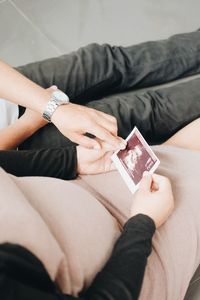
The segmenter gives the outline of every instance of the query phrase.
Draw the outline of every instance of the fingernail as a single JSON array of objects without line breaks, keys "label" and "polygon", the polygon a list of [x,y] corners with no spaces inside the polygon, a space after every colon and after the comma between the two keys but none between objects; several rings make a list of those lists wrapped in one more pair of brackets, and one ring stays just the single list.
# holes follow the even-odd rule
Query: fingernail
[{"label": "fingernail", "polygon": [[126,148],[127,144],[127,142],[123,140],[124,141],[121,141],[119,145],[120,145],[120,149],[123,150]]},{"label": "fingernail", "polygon": [[120,143],[120,149],[123,150],[127,147],[126,146],[124,143]]}]

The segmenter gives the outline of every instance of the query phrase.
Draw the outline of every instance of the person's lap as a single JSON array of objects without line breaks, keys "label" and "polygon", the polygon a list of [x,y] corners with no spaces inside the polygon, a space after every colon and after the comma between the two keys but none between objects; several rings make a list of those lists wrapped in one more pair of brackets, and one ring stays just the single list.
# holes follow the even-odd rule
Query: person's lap
[{"label": "person's lap", "polygon": [[[108,52],[112,63],[113,53],[119,53],[120,68],[124,62],[128,65],[128,77],[116,70],[116,65],[111,63],[105,70],[105,62],[109,60],[104,60],[103,69],[100,68],[101,56],[95,56],[98,60],[97,66],[89,63],[91,74],[87,67],[87,59],[83,60],[84,64],[78,58],[82,59],[87,57],[86,53],[83,48],[81,57],[75,53],[59,59],[50,60],[46,62],[21,68],[27,76],[46,87],[54,83],[70,95],[76,102],[84,104],[88,102],[88,106],[113,114],[117,118],[119,127],[119,134],[125,137],[136,124],[147,140],[153,144],[162,142],[182,127],[200,116],[199,80],[193,80],[189,82],[160,90],[141,92],[131,92],[115,95],[103,96],[105,88],[108,94],[128,88],[144,87],[161,83],[189,75],[198,73],[200,67],[199,54],[200,44],[199,40],[200,32],[196,33],[183,35],[178,38],[172,38],[170,48],[166,53],[166,42],[149,43],[133,48],[138,71],[134,73],[134,61],[129,66],[130,60],[127,54],[125,60],[121,57],[121,49],[117,49],[113,52],[111,48],[106,46],[102,49],[104,54]],[[154,250],[147,268],[141,299],[156,299],[164,294],[166,299],[177,300],[177,295],[183,297],[190,279],[199,263],[199,256],[196,246],[199,242],[200,225],[198,219],[199,203],[194,195],[190,196],[192,191],[187,189],[190,187],[186,185],[179,193],[179,198],[184,192],[188,195],[184,201],[179,200],[174,215],[166,225],[156,236],[154,242]],[[47,126],[31,139],[25,148],[38,147],[52,147],[56,145],[65,146],[70,142],[62,137],[54,126]],[[179,184],[182,175],[180,171],[174,176],[170,170],[165,170],[164,175],[168,175]],[[74,57],[71,64],[66,69],[63,75],[59,68],[63,59],[70,63],[70,57]],[[156,61],[155,65],[148,62],[145,68],[145,55],[149,58],[148,53],[152,54],[150,61]],[[95,77],[92,84],[92,70],[99,71],[102,77]],[[171,162],[171,166],[177,163],[175,156],[169,154],[168,158]],[[188,205],[193,216],[194,223],[187,217]],[[187,161],[188,171],[192,173],[194,165]],[[179,42],[181,46],[176,57],[174,50]],[[191,234],[190,229],[196,227],[195,233]],[[60,76],[54,76],[53,67]],[[89,46],[94,50],[96,46]],[[158,288],[154,290],[155,283]],[[195,188],[198,184],[194,181]],[[93,176],[94,182],[97,177]],[[69,77],[71,71],[73,76]],[[154,52],[157,46],[158,51]],[[187,264],[187,271],[184,265]],[[80,82],[85,79],[85,83]]]},{"label": "person's lap", "polygon": [[200,90],[199,88],[200,82],[199,78],[187,82],[178,84],[167,88],[147,90],[142,92],[133,91],[106,97],[102,99],[90,102],[87,106],[103,111],[116,117],[118,123],[119,135],[126,138],[135,125],[140,130],[145,138],[151,145],[160,144],[164,142],[182,128],[200,116]]},{"label": "person's lap", "polygon": [[[160,144],[164,142],[179,130],[194,120],[200,117],[200,91],[199,87],[200,79],[198,78],[187,82],[178,84],[174,86],[161,89],[149,90],[142,92],[129,91],[122,94],[111,95],[102,99],[93,101],[86,103],[86,106],[105,112],[116,117],[118,124],[118,133],[121,137],[126,138],[135,125],[140,130],[147,141],[151,144]],[[65,147],[71,144],[71,141],[66,138],[58,131],[56,127],[52,125],[48,125],[36,133],[21,145],[18,149],[29,149],[42,148]]]},{"label": "person's lap", "polygon": [[[160,145],[153,148],[161,162],[157,172],[170,178],[175,199],[175,209],[171,216],[167,221],[156,233],[153,240],[153,249],[148,261],[141,294],[140,299],[143,300],[149,299],[154,300],[162,299],[171,300],[179,300],[183,299],[191,279],[200,262],[200,254],[199,250],[200,236],[200,222],[199,213],[200,205],[199,201],[200,187],[198,183],[200,173],[199,169],[200,159],[200,153],[197,151],[186,150],[184,149]],[[133,196],[129,191],[117,171],[109,173],[92,176],[81,176],[81,180],[75,181],[76,184],[82,186],[99,199],[99,200],[110,212],[122,226],[128,217],[131,203]]]},{"label": "person's lap", "polygon": [[[100,46],[95,43],[70,54],[21,67],[18,69],[32,80],[45,87],[55,84],[62,90],[68,93],[73,102],[86,105],[113,115],[117,118],[120,136],[126,137],[133,127],[137,126],[150,144],[159,144],[163,142],[178,130],[200,116],[199,79],[160,90],[134,93],[137,87],[145,87],[166,82],[193,74],[197,74],[200,70],[200,31],[191,33],[176,35],[167,40],[154,42],[149,42],[125,48],[106,45]],[[62,136],[54,126],[47,126],[38,132],[20,147],[24,149],[43,147],[68,146],[70,142]],[[113,95],[114,92],[121,92],[121,94]],[[127,88],[133,91],[126,92]]]}]

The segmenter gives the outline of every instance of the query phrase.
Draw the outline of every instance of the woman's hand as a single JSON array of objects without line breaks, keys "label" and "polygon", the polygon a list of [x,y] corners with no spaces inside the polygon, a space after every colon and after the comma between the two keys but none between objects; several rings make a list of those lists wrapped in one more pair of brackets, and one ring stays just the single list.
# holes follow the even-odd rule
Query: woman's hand
[{"label": "woman's hand", "polygon": [[113,151],[98,150],[92,149],[88,149],[81,146],[77,146],[77,150],[78,170],[78,174],[82,175],[97,174],[101,173],[108,172],[115,169],[114,165],[111,160],[111,156],[113,153]]},{"label": "woman's hand", "polygon": [[139,214],[144,214],[149,216],[154,221],[157,228],[163,224],[167,219],[172,212],[174,205],[174,200],[170,181],[166,177],[154,174],[154,175],[147,174],[145,173],[142,180],[140,184],[139,190],[137,191],[131,207],[131,216]]},{"label": "woman's hand", "polygon": [[[27,108],[25,112],[19,119],[18,118],[14,124],[12,124],[5,128],[0,130],[0,150],[7,150],[14,149],[38,130],[42,127],[46,125],[47,123],[38,113]],[[47,90],[52,93],[52,90],[56,90],[58,88],[55,86],[53,86],[47,89]]]}]

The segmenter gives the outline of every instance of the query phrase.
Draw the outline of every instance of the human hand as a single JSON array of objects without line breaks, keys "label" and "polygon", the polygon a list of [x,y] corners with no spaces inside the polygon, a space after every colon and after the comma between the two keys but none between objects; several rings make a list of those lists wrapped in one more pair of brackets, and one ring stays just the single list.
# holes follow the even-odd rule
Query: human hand
[{"label": "human hand", "polygon": [[78,174],[83,175],[89,175],[102,173],[110,171],[115,169],[115,167],[111,160],[111,156],[113,153],[113,151],[106,151],[102,149],[98,150],[92,149],[88,149],[81,146],[77,146],[77,152],[78,170]]},{"label": "human hand", "polygon": [[[124,149],[127,143],[121,138],[117,136],[117,123],[115,118],[102,112],[98,111],[94,109],[79,105],[70,103],[67,105],[62,105],[58,107],[52,117],[52,121],[54,124],[61,132],[64,135],[74,142],[78,144],[87,148],[102,149],[106,144],[106,149],[113,150]],[[97,139],[88,138],[90,137],[85,136],[85,133],[89,133],[95,136]]]},{"label": "human hand", "polygon": [[167,219],[171,213],[174,207],[174,200],[172,191],[171,184],[168,178],[155,174],[151,175],[147,173],[143,177],[140,183],[139,191],[137,191],[131,207],[131,216],[139,214],[144,214],[148,216],[153,219],[157,228],[163,224]]}]

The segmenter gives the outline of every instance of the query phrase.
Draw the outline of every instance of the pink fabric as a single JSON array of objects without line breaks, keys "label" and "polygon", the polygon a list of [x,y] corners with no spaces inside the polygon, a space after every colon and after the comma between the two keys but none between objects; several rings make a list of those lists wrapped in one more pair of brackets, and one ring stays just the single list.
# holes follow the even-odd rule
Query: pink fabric
[{"label": "pink fabric", "polygon": [[51,178],[33,177],[18,178],[10,176],[0,169],[0,203],[1,207],[0,214],[0,224],[1,228],[0,243],[7,242],[16,243],[25,247],[37,256],[42,261],[51,277],[54,280],[58,283],[63,292],[75,295],[84,288],[89,285],[96,274],[103,266],[111,253],[113,245],[120,233],[118,226],[116,221],[98,201],[86,191],[76,185],[72,182],[67,182]]},{"label": "pink fabric", "polygon": [[[32,251],[44,264],[52,279],[56,281],[64,292],[76,295],[81,289],[89,285],[97,272],[102,268],[111,253],[114,244],[120,233],[119,229],[128,218],[130,206],[134,196],[129,191],[117,171],[95,176],[84,176],[72,182],[66,182],[58,179],[34,177],[17,178],[9,175],[0,168],[0,203],[1,207],[0,214],[0,224],[1,230],[0,243],[6,242],[17,243]],[[158,173],[168,176],[172,181],[175,198],[175,211],[169,219],[156,233],[153,240],[153,252],[149,258],[141,294],[140,300],[156,300],[160,299],[175,300],[183,299],[190,280],[200,262],[200,253],[199,249],[200,235],[200,153],[166,146],[159,146],[154,148],[161,162]]]},{"label": "pink fabric", "polygon": [[[168,176],[171,180],[175,199],[175,210],[169,219],[156,233],[153,240],[153,252],[149,258],[140,299],[145,300],[149,299],[154,300],[162,299],[173,300],[179,300],[183,299],[189,284],[189,282],[200,262],[200,253],[199,249],[200,245],[200,152],[181,149],[168,146],[156,146],[154,149],[161,162],[160,166],[157,173]],[[93,176],[83,176],[81,184],[102,202],[122,226],[129,216],[129,210],[133,197],[116,171],[108,174]]]}]

